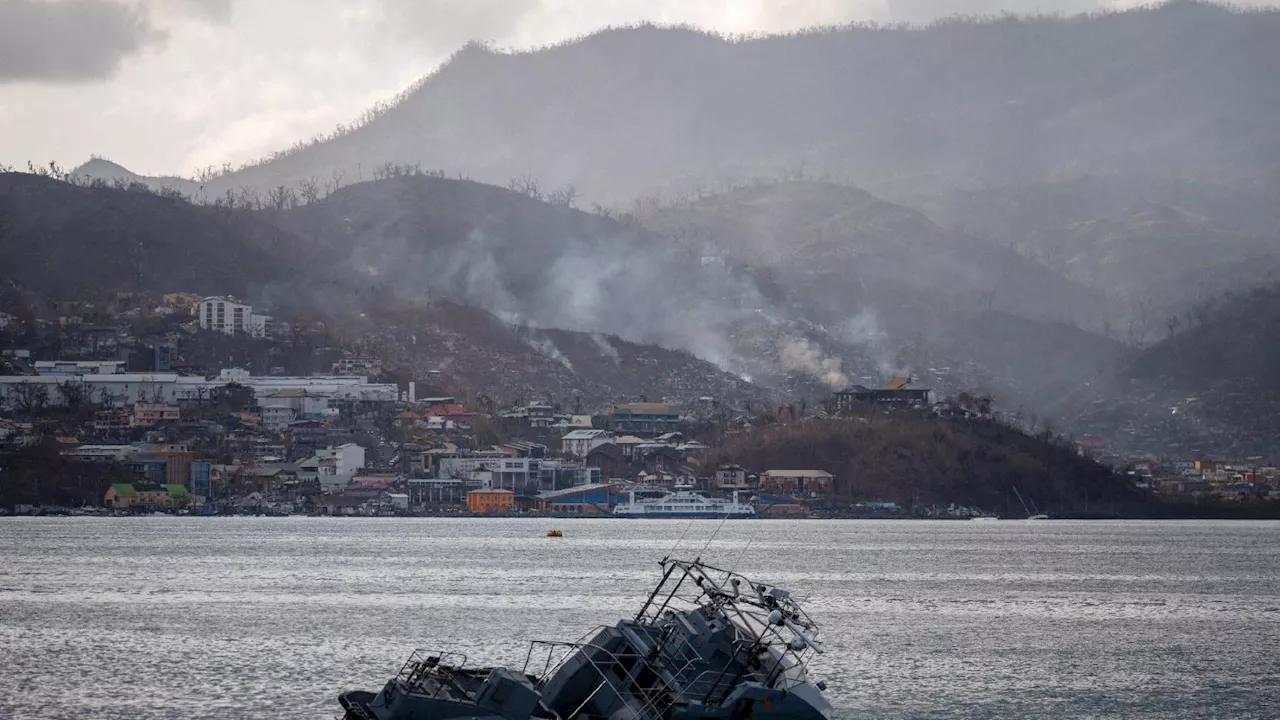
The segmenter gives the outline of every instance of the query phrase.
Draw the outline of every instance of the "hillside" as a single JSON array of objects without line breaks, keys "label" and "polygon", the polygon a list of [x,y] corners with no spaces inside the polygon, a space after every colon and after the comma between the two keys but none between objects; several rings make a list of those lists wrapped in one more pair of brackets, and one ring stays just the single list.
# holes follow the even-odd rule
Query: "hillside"
[{"label": "hillside", "polygon": [[810,180],[754,185],[681,203],[652,208],[638,215],[642,223],[705,255],[748,264],[788,291],[790,308],[822,329],[809,337],[830,355],[845,360],[844,371],[868,384],[882,382],[889,374],[910,373],[943,392],[977,388],[995,395],[1004,406],[1042,409],[1110,367],[1118,359],[1119,343],[1063,323],[1067,319],[1100,325],[1111,311],[1104,299],[1005,246],[941,226],[914,209],[882,200],[858,189]]},{"label": "hillside", "polygon": [[288,277],[294,267],[289,257],[298,249],[297,239],[260,219],[241,214],[230,214],[142,191],[83,187],[24,173],[4,173],[0,175],[0,279],[50,299],[88,298],[104,292],[136,291],[252,294],[266,285]]},{"label": "hillside", "polygon": [[977,187],[1119,172],[1171,177],[1244,180],[1267,176],[1280,166],[1280,142],[1270,130],[1280,96],[1269,69],[1279,60],[1280,12],[1237,10],[1180,0],[1162,6],[1080,17],[953,19],[922,27],[847,27],[781,37],[729,40],[689,30],[646,27],[606,30],[579,40],[535,51],[502,54],[474,44],[465,48],[390,109],[356,129],[221,178],[215,186],[264,188],[343,173],[349,182],[383,162],[411,162],[500,184],[529,173],[550,189],[571,183],[593,198],[608,201],[634,197],[662,187],[682,188],[802,169],[812,178],[826,175],[877,190],[931,185]]},{"label": "hillside", "polygon": [[1280,268],[1280,222],[1274,190],[1252,183],[1226,184],[1160,181],[1147,178],[1110,176],[972,191],[954,190],[909,198],[942,221],[1007,245],[1107,297],[1114,308],[1110,321],[1114,334],[1143,333],[1148,341],[1165,335],[1157,325],[1167,316],[1186,312],[1194,302],[1232,290],[1263,283]]},{"label": "hillside", "polygon": [[774,278],[794,288],[806,288],[839,315],[870,303],[880,311],[936,314],[940,306],[998,309],[1033,318],[1069,318],[1088,323],[1106,315],[1102,298],[1002,245],[942,227],[917,210],[883,200],[855,188],[808,180],[754,185],[657,209],[638,215],[644,224],[708,253],[714,252],[756,267],[775,268]]},{"label": "hillside", "polygon": [[424,378],[447,392],[472,399],[485,396],[499,403],[547,401],[569,410],[592,412],[608,402],[644,399],[691,403],[705,396],[731,407],[777,400],[766,388],[749,383],[685,352],[629,342],[612,335],[513,326],[482,310],[441,301],[425,305],[371,310],[368,326],[357,342],[391,366],[409,367],[414,377]]},{"label": "hillside", "polygon": [[705,461],[709,469],[722,462],[736,462],[752,473],[781,468],[809,468],[830,471],[836,478],[836,497],[850,501],[892,501],[906,506],[963,505],[1014,515],[1024,514],[1013,490],[1041,512],[1067,514],[1114,503],[1122,504],[1140,499],[1136,491],[1107,468],[1077,454],[1072,447],[1053,442],[1046,436],[1033,437],[994,422],[956,421],[899,413],[870,415],[861,419],[813,420],[732,435]]},{"label": "hillside", "polygon": [[[659,238],[578,212],[551,206],[496,187],[434,178],[406,178],[352,187],[317,205],[289,212],[198,206],[141,190],[83,187],[28,174],[0,174],[0,280],[10,301],[98,300],[117,292],[233,294],[251,299],[286,321],[303,316],[324,321],[337,336],[354,339],[392,365],[407,365],[425,376],[435,370],[452,391],[486,395],[498,399],[553,397],[566,403],[576,397],[589,404],[642,396],[688,400],[709,394],[727,402],[771,397],[767,391],[679,350],[677,328],[711,335],[734,306],[689,294],[707,284],[661,250]],[[232,359],[261,373],[283,363],[305,372],[328,370],[304,349],[229,339],[183,361],[201,364]],[[620,335],[668,340],[668,348],[623,340]],[[551,330],[557,323],[590,331]],[[612,273],[586,273],[591,267],[613,268]]]},{"label": "hillside", "polygon": [[1142,351],[1119,372],[1113,381],[1078,399],[1069,418],[1073,430],[1101,435],[1111,447],[1129,452],[1168,453],[1183,457],[1263,457],[1276,461],[1274,442],[1280,431],[1280,373],[1280,345],[1275,339],[1280,333],[1280,287],[1271,285],[1217,300],[1184,319],[1181,332]]}]

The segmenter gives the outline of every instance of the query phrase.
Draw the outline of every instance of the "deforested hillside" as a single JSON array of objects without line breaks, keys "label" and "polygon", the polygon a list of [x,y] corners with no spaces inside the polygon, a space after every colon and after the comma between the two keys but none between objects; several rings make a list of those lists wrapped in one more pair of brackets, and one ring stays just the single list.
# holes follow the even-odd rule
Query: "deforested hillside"
[{"label": "deforested hillside", "polygon": [[824,470],[836,476],[836,495],[844,501],[893,501],[905,506],[964,505],[1013,515],[1026,514],[1013,489],[1041,512],[1064,514],[1140,501],[1139,492],[1110,469],[1076,453],[1075,449],[1044,432],[1036,437],[992,421],[955,421],[906,413],[872,414],[860,419],[814,419],[742,433],[728,438],[705,462],[709,469],[724,461],[740,464],[754,473],[783,468],[807,468]]},{"label": "deforested hillside", "polygon": [[296,269],[291,259],[299,248],[298,239],[259,217],[193,205],[179,198],[161,196],[143,189],[88,188],[26,173],[0,173],[0,278],[33,293],[52,299],[88,298],[104,292],[141,291],[251,294],[267,284],[288,278]]},{"label": "deforested hillside", "polygon": [[691,30],[648,27],[611,29],[560,46],[507,54],[470,44],[394,106],[353,131],[291,151],[217,181],[221,185],[265,188],[343,173],[349,182],[383,162],[413,162],[497,184],[528,173],[549,188],[572,184],[593,198],[616,201],[663,187],[682,187],[802,168],[812,176],[828,175],[874,189],[954,185],[970,187],[1118,172],[1218,180],[1263,178],[1280,166],[1280,144],[1270,127],[1280,105],[1280,88],[1271,77],[1280,49],[1280,12],[1239,10],[1180,0],[1160,6],[1087,16],[949,19],[923,27],[849,27],[783,36],[730,40]]},{"label": "deforested hillside", "polygon": [[1280,417],[1280,348],[1280,289],[1273,284],[1199,303],[1185,314],[1170,319],[1165,329],[1174,335],[1145,349],[1124,366],[1109,383],[1099,385],[1064,407],[1064,415],[1075,432],[1096,434],[1119,452],[1196,457],[1263,457],[1276,461],[1274,443],[1280,428],[1275,418]]}]

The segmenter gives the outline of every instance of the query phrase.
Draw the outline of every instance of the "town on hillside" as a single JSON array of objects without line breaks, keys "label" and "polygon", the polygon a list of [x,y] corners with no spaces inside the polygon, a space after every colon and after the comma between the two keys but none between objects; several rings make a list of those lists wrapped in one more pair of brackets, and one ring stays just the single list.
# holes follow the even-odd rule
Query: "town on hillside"
[{"label": "town on hillside", "polygon": [[[814,418],[845,418],[866,424],[868,413],[910,412],[944,420],[996,421],[990,399],[966,395],[941,401],[906,377],[888,379],[879,388],[854,384],[833,393],[813,409],[791,405],[765,411],[733,406],[692,390],[685,398],[618,397],[590,405],[532,398],[498,399],[485,392],[454,393],[435,372],[402,371],[397,360],[339,336],[320,322],[280,322],[231,296],[119,294],[109,304],[61,303],[51,312],[0,313],[0,467],[5,471],[0,512],[39,514],[309,514],[320,515],[541,514],[564,516],[691,515],[777,517],[832,516],[972,517],[992,511],[960,502],[917,502],[851,490],[858,478],[839,476],[822,463],[766,464],[729,451],[734,436]],[[1141,459],[1125,463],[1121,480],[1147,495],[1241,503],[1278,497],[1280,470],[1255,461]],[[1004,509],[1034,514],[1035,495],[1015,489]],[[1087,455],[1091,438],[1081,438],[1069,453]]]}]

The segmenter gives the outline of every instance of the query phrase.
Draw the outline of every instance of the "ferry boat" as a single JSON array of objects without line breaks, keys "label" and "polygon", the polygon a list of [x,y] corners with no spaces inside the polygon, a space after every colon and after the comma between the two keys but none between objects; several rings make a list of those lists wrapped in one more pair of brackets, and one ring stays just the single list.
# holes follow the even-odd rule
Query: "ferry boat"
[{"label": "ferry boat", "polygon": [[628,502],[616,505],[613,516],[623,518],[726,518],[733,519],[755,517],[755,509],[751,504],[740,502],[737,490],[731,499],[712,498],[693,490],[691,486],[677,486],[674,492],[670,492],[660,497],[637,499],[634,490],[630,494]]},{"label": "ferry boat", "polygon": [[339,694],[344,720],[783,720],[834,720],[834,710],[823,694],[826,685],[809,677],[806,666],[814,654],[822,652],[818,627],[789,591],[700,562],[663,558],[662,575],[637,614],[592,630],[576,642],[537,640],[531,642],[523,662],[506,667],[468,666],[462,653],[415,651],[397,674],[377,690],[353,690]]}]

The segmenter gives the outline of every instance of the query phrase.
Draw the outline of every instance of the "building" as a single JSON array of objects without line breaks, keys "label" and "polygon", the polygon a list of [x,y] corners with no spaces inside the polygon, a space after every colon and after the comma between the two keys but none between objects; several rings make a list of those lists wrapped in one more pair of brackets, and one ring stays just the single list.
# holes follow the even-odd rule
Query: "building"
[{"label": "building", "polygon": [[625,466],[625,461],[621,448],[614,443],[610,442],[592,448],[587,454],[585,461],[588,466],[598,468],[602,476],[608,478],[621,477]]},{"label": "building", "polygon": [[356,375],[360,376],[377,375],[382,372],[382,362],[376,358],[368,357],[345,357],[332,364],[331,372],[335,375]]},{"label": "building", "polygon": [[834,410],[840,414],[851,414],[870,405],[895,408],[916,407],[925,407],[931,404],[932,390],[906,387],[912,382],[910,377],[894,377],[883,389],[873,389],[856,384],[834,393]]},{"label": "building", "polygon": [[209,498],[212,494],[212,460],[194,460],[190,466],[190,486],[192,494],[199,498]]},{"label": "building", "polygon": [[483,513],[491,513],[508,512],[513,508],[515,493],[509,490],[495,489],[480,489],[467,492],[467,508],[470,512]]},{"label": "building", "polygon": [[638,402],[636,403],[616,404],[611,407],[608,420],[610,429],[617,433],[622,433],[651,436],[677,431],[680,424],[681,410],[678,405],[662,403]]},{"label": "building", "polygon": [[620,485],[608,483],[597,484],[539,493],[536,504],[538,509],[552,513],[591,516],[608,516],[613,506],[625,500],[626,496]]},{"label": "building", "polygon": [[465,502],[465,495],[469,487],[468,482],[460,479],[426,478],[409,478],[407,482],[411,503],[415,505],[458,505]]},{"label": "building", "polygon": [[198,306],[199,323],[202,329],[231,334],[244,334],[260,338],[269,338],[271,334],[271,316],[253,313],[252,306],[229,296],[203,297]]},{"label": "building", "polygon": [[173,484],[154,484],[124,483],[110,486],[104,496],[104,507],[116,509],[167,509],[184,507],[190,499],[185,486]]},{"label": "building", "polygon": [[744,468],[738,465],[730,464],[718,466],[715,475],[716,488],[723,490],[743,490],[748,488],[747,474]]},{"label": "building", "polygon": [[591,429],[577,429],[566,433],[561,440],[563,453],[572,457],[585,458],[592,449],[601,445],[613,442],[615,435],[611,432],[605,430]]},{"label": "building", "polygon": [[830,492],[834,486],[834,477],[831,473],[820,470],[767,470],[760,477],[761,488],[766,491],[799,493],[820,494]]},{"label": "building", "polygon": [[[365,467],[365,448],[351,442],[339,446],[317,450],[314,456],[315,462],[313,466],[318,480],[325,493],[346,487],[354,476]],[[299,464],[301,470],[308,467],[305,461]]]},{"label": "building", "polygon": [[261,410],[260,415],[263,428],[277,432],[282,431],[295,421],[321,419],[330,414],[336,414],[337,410],[331,411],[329,406],[330,395],[305,388],[288,388],[257,394],[257,400]]},{"label": "building", "polygon": [[134,405],[132,418],[134,427],[147,428],[164,423],[179,423],[181,415],[179,407],[175,405],[143,403],[139,402]]},{"label": "building", "polygon": [[121,373],[126,363],[122,361],[59,360],[35,362],[35,368],[38,375],[60,376],[88,375],[108,375]]}]

